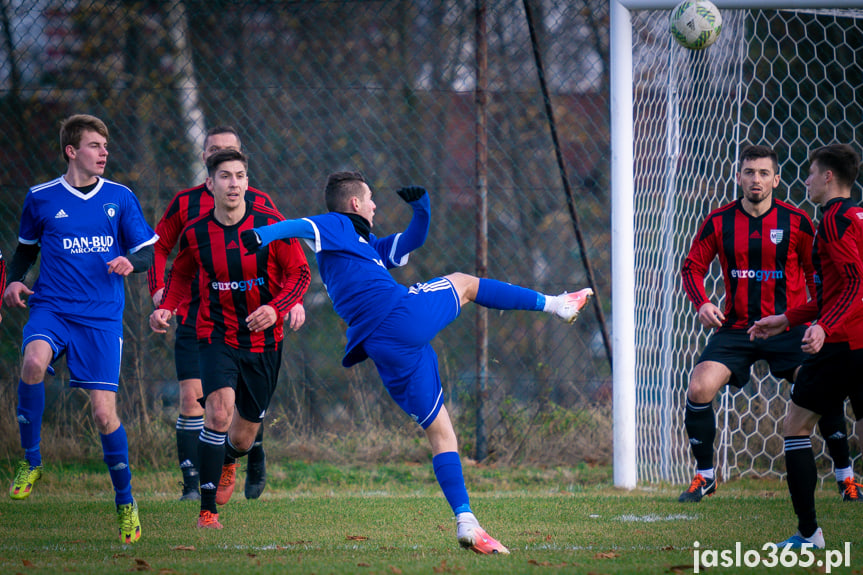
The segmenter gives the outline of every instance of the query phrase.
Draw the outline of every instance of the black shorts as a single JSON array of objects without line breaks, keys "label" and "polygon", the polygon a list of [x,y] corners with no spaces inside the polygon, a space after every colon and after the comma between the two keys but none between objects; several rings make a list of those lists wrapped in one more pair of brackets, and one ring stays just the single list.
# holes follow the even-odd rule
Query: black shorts
[{"label": "black shorts", "polygon": [[203,397],[200,401],[204,405],[208,394],[225,387],[230,387],[235,390],[236,397],[235,402],[237,411],[243,419],[252,422],[262,422],[276,387],[281,360],[282,346],[281,341],[276,351],[255,352],[233,348],[222,342],[207,343],[200,341],[199,350],[202,380]]},{"label": "black shorts", "polygon": [[801,341],[807,326],[798,326],[786,332],[766,339],[758,339],[751,341],[745,329],[721,329],[711,336],[697,363],[712,361],[725,365],[731,372],[729,384],[735,387],[742,387],[749,382],[752,365],[759,360],[767,361],[771,372],[775,377],[793,381],[795,369],[805,361],[808,355],[801,350]]},{"label": "black shorts", "polygon": [[175,367],[178,381],[190,379],[201,379],[198,348],[198,344],[195,326],[178,324],[175,334],[174,356],[175,360]]},{"label": "black shorts", "polygon": [[863,416],[863,349],[850,350],[847,343],[825,343],[818,353],[810,356],[803,364],[791,392],[791,399],[799,406],[821,415],[844,414],[844,400],[850,398],[856,420]]}]

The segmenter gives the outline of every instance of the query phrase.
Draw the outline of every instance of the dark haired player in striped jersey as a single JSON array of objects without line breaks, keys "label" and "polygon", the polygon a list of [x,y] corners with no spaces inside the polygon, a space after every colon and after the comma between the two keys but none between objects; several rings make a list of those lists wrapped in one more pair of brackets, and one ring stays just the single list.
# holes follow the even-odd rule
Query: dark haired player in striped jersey
[{"label": "dark haired player in striped jersey", "polygon": [[193,281],[197,281],[201,296],[196,325],[205,411],[203,428],[198,442],[200,466],[201,508],[198,527],[221,528],[216,505],[227,503],[234,486],[217,485],[227,463],[224,457],[239,458],[251,448],[276,387],[284,334],[283,319],[303,296],[310,283],[310,270],[301,248],[295,240],[276,242],[268,250],[248,256],[240,243],[240,231],[279,222],[284,219],[277,211],[246,200],[248,161],[238,150],[222,150],[207,157],[208,187],[213,192],[214,208],[206,214],[189,222],[180,235],[180,250],[172,267],[163,301],[149,318],[153,331],[164,333],[175,311],[187,294]]},{"label": "dark haired player in striped jersey", "polygon": [[[193,281],[190,292],[178,306],[174,350],[176,371],[179,384],[179,412],[175,428],[178,457],[183,480],[182,500],[199,500],[198,456],[198,437],[204,425],[204,409],[198,400],[203,396],[199,366],[195,322],[200,301],[197,284]],[[177,192],[170,202],[156,228],[159,239],[155,245],[154,265],[148,271],[149,290],[156,308],[161,302],[164,291],[164,280],[168,259],[187,223],[196,218],[209,212],[213,207],[213,195],[205,183]],[[266,459],[262,441],[263,425],[247,458],[247,473],[244,491],[246,498],[254,499],[260,496],[266,486]],[[207,131],[202,156],[203,161],[216,152],[226,149],[241,151],[241,140],[236,130],[229,126],[216,126]],[[246,193],[246,200],[276,209],[274,202],[265,192],[249,187]],[[298,329],[304,321],[304,309],[300,302],[290,312],[291,328]],[[225,482],[232,485],[236,466],[227,468]]]},{"label": "dark haired player in striped jersey", "polygon": [[[804,304],[815,289],[811,253],[814,226],[804,211],[773,197],[773,191],[779,184],[778,159],[774,150],[765,146],[748,146],[741,151],[739,172],[736,178],[744,196],[711,212],[698,231],[682,269],[683,289],[698,311],[698,319],[706,329],[715,329],[691,374],[687,392],[684,422],[697,468],[691,484],[679,497],[680,502],[697,502],[716,491],[716,482],[713,459],[716,424],[712,403],[719,390],[727,384],[741,388],[749,382],[751,366],[758,360],[767,360],[773,376],[793,382],[796,371],[807,355],[800,350],[800,341],[807,326],[798,326],[769,341],[751,341],[746,331],[754,321]],[[822,419],[821,429],[836,467],[836,476],[844,498],[855,500],[858,496],[849,455],[844,414]],[[721,264],[725,290],[725,312],[709,301],[704,288],[704,279],[713,259],[718,256]]]},{"label": "dark haired player in striped jersey", "polygon": [[409,287],[398,284],[388,270],[407,264],[411,252],[424,244],[430,224],[430,199],[425,189],[417,186],[401,188],[396,192],[413,210],[412,220],[404,232],[378,238],[371,231],[376,208],[370,187],[359,172],[338,172],[329,176],[325,190],[325,199],[329,213],[279,223],[240,234],[244,244],[253,253],[285,238],[303,238],[315,252],[321,276],[338,315],[348,324],[347,335],[348,342],[342,363],[346,368],[371,357],[388,392],[395,402],[422,427],[431,446],[433,470],[441,488],[456,517],[457,539],[460,545],[482,554],[509,553],[508,549],[485,532],[472,512],[464,480],[455,432],[444,404],[437,357],[429,342],[459,315],[463,306],[470,302],[496,309],[545,311],[572,323],[594,292],[588,287],[574,293],[549,296],[518,286],[461,273],[455,273]]},{"label": "dark haired player in striped jersey", "polygon": [[810,199],[821,207],[822,215],[814,241],[813,259],[816,275],[816,297],[804,304],[787,309],[785,313],[763,318],[748,329],[753,339],[771,336],[767,341],[773,340],[790,327],[806,326],[806,322],[817,321],[806,329],[801,348],[807,355],[792,389],[791,398],[783,425],[788,486],[798,522],[798,533],[776,545],[782,547],[823,549],[825,545],[823,533],[816,520],[814,493],[817,481],[817,471],[810,438],[817,421],[825,415],[844,411],[845,398],[849,398],[859,426],[863,413],[863,313],[863,210],[851,197],[851,191],[859,172],[860,156],[852,147],[844,144],[831,144],[817,149],[809,155],[810,167],[806,185]]}]

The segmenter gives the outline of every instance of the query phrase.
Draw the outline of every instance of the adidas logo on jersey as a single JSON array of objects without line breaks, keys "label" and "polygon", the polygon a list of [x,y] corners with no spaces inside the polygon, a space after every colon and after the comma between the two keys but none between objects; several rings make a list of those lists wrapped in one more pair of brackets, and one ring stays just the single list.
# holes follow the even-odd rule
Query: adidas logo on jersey
[{"label": "adidas logo on jersey", "polygon": [[62,209],[60,209],[55,216],[55,219],[64,218],[65,218],[69,217],[67,213]]},{"label": "adidas logo on jersey", "polygon": [[234,241],[232,240],[226,247],[226,249],[239,249],[239,248],[238,244]]}]

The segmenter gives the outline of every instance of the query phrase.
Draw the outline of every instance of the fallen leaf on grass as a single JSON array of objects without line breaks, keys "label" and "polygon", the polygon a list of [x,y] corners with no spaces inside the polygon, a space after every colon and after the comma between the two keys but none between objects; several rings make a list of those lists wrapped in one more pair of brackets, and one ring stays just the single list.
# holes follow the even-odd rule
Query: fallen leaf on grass
[{"label": "fallen leaf on grass", "polygon": [[139,558],[135,558],[135,563],[139,566],[147,567],[148,568],[150,567],[149,563],[145,560]]},{"label": "fallen leaf on grass", "polygon": [[36,567],[35,566],[31,561],[24,559],[22,562],[23,566],[30,568]]},{"label": "fallen leaf on grass", "polygon": [[616,558],[620,556],[619,554],[613,551],[609,551],[607,552],[599,552],[594,555],[594,559],[611,559]]},{"label": "fallen leaf on grass", "polygon": [[177,551],[194,551],[196,550],[194,546],[188,545],[180,545],[172,548],[172,550]]},{"label": "fallen leaf on grass", "polygon": [[694,571],[694,565],[690,564],[688,565],[676,565],[670,566],[666,572],[678,574],[687,573]]},{"label": "fallen leaf on grass", "polygon": [[370,539],[366,536],[356,535],[349,535],[345,537],[348,540],[361,541]]},{"label": "fallen leaf on grass", "polygon": [[369,567],[371,566],[369,563],[361,562],[357,564],[357,566],[362,567]]},{"label": "fallen leaf on grass", "polygon": [[402,575],[402,570],[397,567],[390,565],[389,568],[394,575]]}]

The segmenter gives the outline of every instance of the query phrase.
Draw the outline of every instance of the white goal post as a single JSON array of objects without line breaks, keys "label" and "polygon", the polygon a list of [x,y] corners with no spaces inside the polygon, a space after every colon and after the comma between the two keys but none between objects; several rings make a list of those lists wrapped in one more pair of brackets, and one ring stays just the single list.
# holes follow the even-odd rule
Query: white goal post
[{"label": "white goal post", "polygon": [[[711,0],[723,13],[723,30],[717,43],[702,52],[692,52],[674,44],[668,31],[668,12],[679,0],[611,0],[610,56],[612,235],[614,486],[631,489],[641,482],[687,483],[694,469],[683,425],[683,404],[687,377],[708,335],[695,321],[695,313],[680,289],[679,267],[699,224],[710,210],[737,197],[734,176],[739,145],[746,143],[774,145],[780,154],[782,184],[776,195],[816,214],[806,199],[800,175],[808,150],[831,141],[844,141],[862,149],[855,128],[860,124],[860,111],[843,109],[841,96],[824,89],[834,83],[842,91],[846,65],[855,75],[862,64],[853,60],[857,46],[842,46],[842,35],[829,32],[852,28],[852,43],[863,36],[863,0]],[[723,392],[717,416],[717,465],[722,478],[734,475],[783,476],[781,421],[787,399],[786,387],[756,365],[753,385]],[[782,50],[797,41],[792,52],[796,65],[808,70],[806,59],[815,58],[826,77],[785,77],[791,67]],[[723,296],[720,271],[715,265],[707,287],[714,304]],[[823,44],[830,45],[835,62],[824,62]],[[777,32],[784,26],[804,32],[784,35]]]}]

